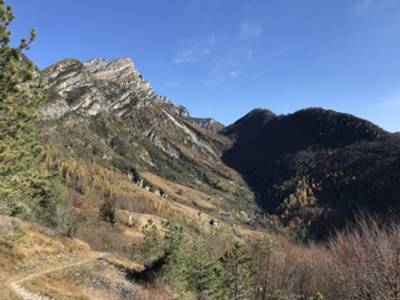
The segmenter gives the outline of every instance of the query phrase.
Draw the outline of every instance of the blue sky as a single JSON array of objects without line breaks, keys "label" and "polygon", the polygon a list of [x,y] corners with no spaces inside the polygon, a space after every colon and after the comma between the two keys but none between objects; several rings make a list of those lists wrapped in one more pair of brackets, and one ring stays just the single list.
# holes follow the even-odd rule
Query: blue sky
[{"label": "blue sky", "polygon": [[159,94],[165,95],[188,108],[193,116],[211,116],[228,125],[255,107],[267,108],[279,114],[292,112],[298,109],[313,106],[328,108],[351,113],[368,119],[391,131],[400,131],[400,0],[155,0],[140,1],[136,0],[70,0],[66,1],[44,0],[9,0],[17,16],[12,29],[17,39],[26,35],[32,26],[38,30],[38,38],[28,54],[41,68],[65,58],[74,58],[85,60],[98,57],[113,59],[125,56],[132,57],[141,72]]}]

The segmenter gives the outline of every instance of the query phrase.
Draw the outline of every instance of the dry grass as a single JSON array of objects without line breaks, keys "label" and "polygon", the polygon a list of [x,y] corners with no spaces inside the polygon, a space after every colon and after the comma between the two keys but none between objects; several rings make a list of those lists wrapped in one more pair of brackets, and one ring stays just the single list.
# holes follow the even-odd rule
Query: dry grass
[{"label": "dry grass", "polygon": [[87,245],[79,241],[60,237],[47,229],[12,218],[3,216],[0,217],[0,299],[20,299],[11,292],[8,285],[2,284],[8,280],[15,280],[58,266],[60,266],[68,262],[78,261],[84,258],[89,258],[95,255]]},{"label": "dry grass", "polygon": [[6,282],[7,279],[8,281],[9,276],[7,276],[1,269],[0,272],[0,300],[22,300],[15,295],[14,294],[4,282]]},{"label": "dry grass", "polygon": [[146,172],[141,174],[141,176],[156,186],[160,187],[170,196],[177,199],[187,203],[189,205],[193,205],[195,202],[201,209],[208,210],[216,210],[216,208],[211,202],[215,201],[211,196],[207,194],[202,192],[179,184],[168,181],[158,176],[151,173]]},{"label": "dry grass", "polygon": [[111,299],[120,300],[124,299],[141,300],[157,299],[161,300],[167,299],[168,291],[161,284],[150,287],[143,287],[128,281],[124,270],[139,270],[141,266],[120,257],[109,256],[100,260],[96,259],[98,253],[92,252],[87,245],[79,241],[61,237],[46,229],[12,218],[0,216],[0,300],[18,300],[19,298],[13,294],[8,285],[2,284],[8,280],[13,281],[29,277],[30,279],[20,284],[25,288],[37,295],[46,296],[62,300],[80,300]]},{"label": "dry grass", "polygon": [[45,229],[13,218],[0,216],[0,270],[5,274],[12,275],[16,275],[36,270],[42,267],[47,267],[48,264],[53,264],[68,257],[72,260],[92,255],[88,245],[78,241],[60,237],[52,234],[48,234]]},{"label": "dry grass", "polygon": [[47,274],[30,282],[25,285],[29,290],[37,294],[43,295],[60,300],[106,300],[110,299],[117,300],[123,300],[127,299],[135,300],[166,299],[168,292],[160,285],[156,285],[145,287],[127,280],[124,269],[131,269],[138,270],[141,266],[116,257],[107,257],[107,258],[74,268],[65,269],[65,270]]}]

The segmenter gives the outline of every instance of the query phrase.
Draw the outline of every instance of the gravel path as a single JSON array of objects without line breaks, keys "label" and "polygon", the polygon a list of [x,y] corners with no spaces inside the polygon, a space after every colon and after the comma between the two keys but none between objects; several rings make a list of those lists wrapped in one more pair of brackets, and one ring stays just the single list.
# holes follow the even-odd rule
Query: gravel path
[{"label": "gravel path", "polygon": [[80,261],[66,265],[55,268],[50,269],[36,273],[30,275],[21,279],[16,280],[10,279],[6,283],[21,299],[28,300],[55,300],[49,297],[34,293],[29,291],[25,288],[20,285],[25,282],[29,281],[35,278],[51,273],[71,268],[92,262],[96,260],[105,256],[106,255],[102,254],[97,257]]}]

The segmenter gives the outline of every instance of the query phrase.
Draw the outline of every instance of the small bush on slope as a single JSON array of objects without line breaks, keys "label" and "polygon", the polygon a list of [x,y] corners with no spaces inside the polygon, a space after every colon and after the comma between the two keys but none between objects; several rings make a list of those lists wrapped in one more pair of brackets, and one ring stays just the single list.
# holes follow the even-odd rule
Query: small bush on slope
[{"label": "small bush on slope", "polygon": [[115,208],[113,203],[108,199],[106,199],[102,204],[99,211],[99,216],[101,219],[102,220],[111,224],[112,225],[114,225],[116,221],[115,212]]}]

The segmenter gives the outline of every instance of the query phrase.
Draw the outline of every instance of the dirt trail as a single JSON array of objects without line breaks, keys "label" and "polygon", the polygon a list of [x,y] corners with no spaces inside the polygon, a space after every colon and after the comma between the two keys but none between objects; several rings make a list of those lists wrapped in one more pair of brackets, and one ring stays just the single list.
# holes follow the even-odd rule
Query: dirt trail
[{"label": "dirt trail", "polygon": [[73,263],[49,269],[36,273],[30,275],[16,280],[14,279],[9,279],[6,283],[11,289],[17,295],[22,299],[27,300],[54,300],[46,296],[43,296],[39,294],[33,293],[21,286],[22,283],[26,282],[38,277],[51,273],[71,268],[92,262],[96,261],[97,259],[104,258],[107,254],[100,254],[95,257],[88,259],[83,260]]}]

